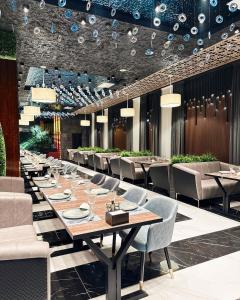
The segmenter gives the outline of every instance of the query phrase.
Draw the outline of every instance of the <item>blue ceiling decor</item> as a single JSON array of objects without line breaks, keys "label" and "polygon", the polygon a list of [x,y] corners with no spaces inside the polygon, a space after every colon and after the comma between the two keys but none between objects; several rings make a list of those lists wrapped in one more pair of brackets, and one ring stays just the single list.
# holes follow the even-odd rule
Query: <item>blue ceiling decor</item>
[{"label": "blue ceiling decor", "polygon": [[[47,87],[55,88],[57,95],[57,103],[61,104],[64,110],[65,106],[74,108],[77,107],[82,107],[92,103],[100,102],[102,98],[106,95],[111,95],[112,91],[108,87],[115,85],[115,78],[107,78],[103,76],[92,75],[85,72],[81,73],[77,73],[69,71],[54,69],[47,69],[45,73],[45,83]],[[32,87],[41,86],[42,84],[42,68],[30,67],[25,84],[25,89],[29,91]]]}]

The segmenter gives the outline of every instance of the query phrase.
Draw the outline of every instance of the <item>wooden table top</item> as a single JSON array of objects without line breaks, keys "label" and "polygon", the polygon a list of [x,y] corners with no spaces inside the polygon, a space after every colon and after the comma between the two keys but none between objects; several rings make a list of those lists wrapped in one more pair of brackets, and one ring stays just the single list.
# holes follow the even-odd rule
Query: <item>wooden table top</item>
[{"label": "wooden table top", "polygon": [[212,173],[205,173],[206,176],[208,176],[221,179],[227,179],[231,180],[240,181],[240,174],[236,173],[230,173],[226,174],[225,172],[225,174],[218,172],[214,172]]},{"label": "wooden table top", "polygon": [[164,164],[171,163],[167,160],[163,160],[159,159],[160,160],[143,160],[135,161],[135,163],[148,165],[157,164],[162,164],[160,163]]},{"label": "wooden table top", "polygon": [[[79,208],[80,204],[88,202],[88,196],[86,192],[87,187],[89,187],[89,183],[79,185],[78,189],[74,193],[76,200],[64,201],[55,202],[49,201],[48,197],[56,193],[61,193],[66,189],[70,189],[71,185],[71,182],[61,176],[59,180],[60,188],[48,188],[40,189],[43,195],[60,219],[64,225],[67,231],[73,240],[81,239],[81,238],[113,232],[121,231],[121,230],[144,225],[149,225],[155,223],[161,222],[162,218],[155,214],[149,211],[145,211],[137,213],[138,214],[129,215],[129,223],[124,224],[115,226],[111,226],[105,222],[106,204],[111,201],[111,194],[98,196],[96,197],[96,201],[94,207],[94,213],[101,219],[97,221],[88,221],[87,223],[72,225],[65,224],[60,216],[63,210],[74,208]],[[121,197],[116,195],[116,202],[121,202],[125,200]],[[98,188],[100,187],[91,183],[91,188]]]}]

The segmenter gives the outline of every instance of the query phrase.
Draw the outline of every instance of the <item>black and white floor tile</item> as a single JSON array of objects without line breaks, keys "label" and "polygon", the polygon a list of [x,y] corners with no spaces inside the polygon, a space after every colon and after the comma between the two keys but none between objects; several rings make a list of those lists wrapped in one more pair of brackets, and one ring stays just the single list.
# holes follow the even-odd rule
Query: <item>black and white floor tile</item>
[{"label": "black and white floor tile", "polygon": [[[211,209],[201,209],[178,200],[179,206],[173,237],[173,241],[169,248],[169,252],[175,272],[174,279],[171,279],[167,271],[164,253],[160,250],[153,253],[151,262],[147,258],[145,269],[145,289],[148,295],[145,299],[176,300],[180,299],[189,300],[207,299],[218,300],[235,300],[240,298],[240,223],[233,218],[225,218]],[[29,191],[34,195],[33,215],[34,226],[39,238],[49,242],[52,254],[50,263],[51,271],[51,291],[52,299],[104,299],[105,289],[105,268],[97,259],[91,251],[87,249],[80,251],[75,247],[60,221],[55,216],[47,202],[42,199],[40,194],[34,190]],[[130,248],[125,261],[122,266],[122,279],[123,295],[134,292],[138,290],[139,270],[139,253]],[[108,256],[111,252],[111,236],[106,236],[103,248]],[[122,181],[120,187],[122,191],[126,190],[132,185]],[[79,167],[79,170],[91,176],[95,171]],[[231,204],[233,209],[239,211],[240,203],[236,200]],[[148,191],[148,199],[155,197],[156,193]],[[118,246],[121,240],[117,239]]]}]

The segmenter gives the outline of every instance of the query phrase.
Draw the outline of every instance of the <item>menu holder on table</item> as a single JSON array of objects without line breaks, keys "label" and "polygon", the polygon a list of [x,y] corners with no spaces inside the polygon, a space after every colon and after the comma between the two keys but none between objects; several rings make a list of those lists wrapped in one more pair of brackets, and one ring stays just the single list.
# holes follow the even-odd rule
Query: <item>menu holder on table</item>
[{"label": "menu holder on table", "polygon": [[112,226],[120,225],[125,223],[129,223],[129,213],[121,210],[116,210],[118,211],[107,211],[105,215],[105,219],[106,223]]}]

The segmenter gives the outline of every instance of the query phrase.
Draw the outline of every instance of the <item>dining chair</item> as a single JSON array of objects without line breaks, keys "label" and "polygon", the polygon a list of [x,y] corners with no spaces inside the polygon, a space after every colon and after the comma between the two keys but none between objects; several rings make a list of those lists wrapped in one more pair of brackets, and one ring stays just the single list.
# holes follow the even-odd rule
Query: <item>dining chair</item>
[{"label": "dining chair", "polygon": [[[141,253],[140,258],[140,280],[139,284],[141,289],[143,290],[145,257],[147,253],[151,254],[152,252],[160,249],[164,249],[165,256],[171,277],[173,278],[173,272],[167,246],[168,247],[170,245],[172,238],[173,232],[177,211],[178,206],[177,201],[168,197],[162,195],[148,201],[143,207],[148,210],[158,215],[163,218],[162,222],[150,225],[143,226],[139,231],[131,245]],[[128,232],[127,230],[125,231],[121,231],[119,234],[123,240],[126,236]]]},{"label": "dining chair", "polygon": [[105,174],[98,173],[96,174],[92,177],[90,181],[95,184],[100,185],[104,183],[106,176]]},{"label": "dining chair", "polygon": [[145,204],[147,195],[147,191],[141,188],[135,187],[133,187],[125,192],[122,196],[124,199],[137,204],[140,206],[143,206],[141,205]]},{"label": "dining chair", "polygon": [[114,192],[112,191],[116,191],[120,183],[120,180],[116,178],[108,178],[101,186],[101,188],[108,189],[108,190]]},{"label": "dining chair", "polygon": [[[135,187],[133,187],[126,191],[122,196],[125,200],[135,203],[140,206],[144,205],[145,204],[147,195],[147,191],[141,188]],[[113,233],[112,248],[112,253],[115,254],[116,248],[116,233]]]}]

